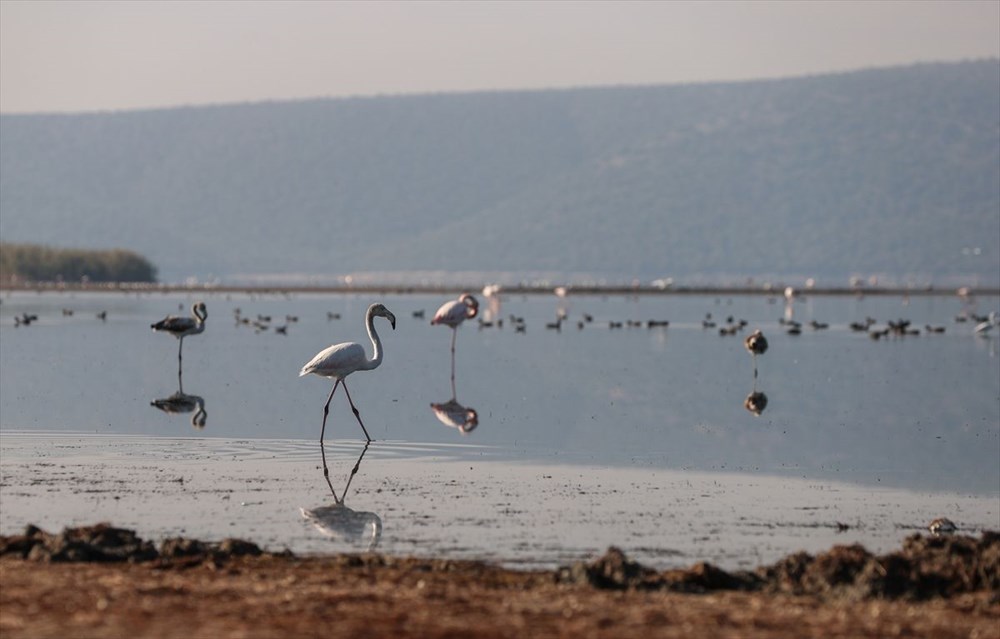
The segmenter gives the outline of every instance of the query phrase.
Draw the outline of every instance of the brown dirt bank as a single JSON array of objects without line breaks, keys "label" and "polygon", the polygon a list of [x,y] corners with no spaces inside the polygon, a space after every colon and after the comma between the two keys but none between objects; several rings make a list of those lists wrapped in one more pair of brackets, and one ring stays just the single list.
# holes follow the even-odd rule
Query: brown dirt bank
[{"label": "brown dirt bank", "polygon": [[419,636],[424,637],[670,637],[693,636],[758,637],[1000,637],[1000,534],[908,538],[898,552],[876,557],[859,546],[839,546],[814,557],[800,553],[752,572],[729,573],[707,564],[662,573],[637,565],[613,548],[597,560],[552,571],[518,571],[476,562],[398,558],[372,554],[310,558],[264,553],[251,543],[235,540],[211,543],[180,539],[166,540],[158,548],[127,530],[100,525],[51,535],[30,526],[23,535],[0,537],[0,637],[277,637]]}]

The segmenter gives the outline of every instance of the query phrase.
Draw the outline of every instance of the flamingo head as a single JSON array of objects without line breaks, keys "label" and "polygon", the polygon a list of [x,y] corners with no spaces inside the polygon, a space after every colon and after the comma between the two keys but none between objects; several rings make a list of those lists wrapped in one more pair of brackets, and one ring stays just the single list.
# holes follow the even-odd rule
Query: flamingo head
[{"label": "flamingo head", "polygon": [[394,330],[396,325],[396,319],[393,313],[386,308],[382,303],[375,303],[370,306],[368,313],[371,317],[379,316],[387,319]]},{"label": "flamingo head", "polygon": [[207,319],[207,308],[204,302],[198,301],[193,304],[192,309],[192,314],[203,322]]},{"label": "flamingo head", "polygon": [[475,318],[478,314],[479,303],[471,294],[465,293],[459,299],[462,303],[466,305],[466,317],[469,319]]}]

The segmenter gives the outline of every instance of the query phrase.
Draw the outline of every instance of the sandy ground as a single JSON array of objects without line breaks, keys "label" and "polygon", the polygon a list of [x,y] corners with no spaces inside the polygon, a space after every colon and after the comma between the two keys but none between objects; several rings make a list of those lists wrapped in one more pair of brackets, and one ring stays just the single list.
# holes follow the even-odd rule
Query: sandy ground
[{"label": "sandy ground", "polygon": [[478,562],[401,558],[372,554],[304,558],[268,554],[245,542],[207,543],[176,539],[158,550],[126,530],[92,527],[56,536],[39,532],[0,539],[0,635],[6,639],[45,637],[353,637],[357,636],[494,637],[1000,637],[1000,536],[931,538],[914,535],[897,554],[875,557],[858,547],[839,547],[817,557],[793,556],[755,573],[725,573],[706,564],[662,573],[643,568],[611,550],[601,558],[554,571],[511,570]]}]

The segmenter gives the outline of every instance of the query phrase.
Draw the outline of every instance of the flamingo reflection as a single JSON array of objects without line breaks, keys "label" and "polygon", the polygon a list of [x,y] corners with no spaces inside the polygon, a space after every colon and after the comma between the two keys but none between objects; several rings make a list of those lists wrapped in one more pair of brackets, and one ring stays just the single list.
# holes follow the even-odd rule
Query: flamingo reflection
[{"label": "flamingo reflection", "polygon": [[430,406],[438,420],[443,424],[449,427],[455,428],[463,435],[467,434],[474,430],[478,425],[478,414],[474,408],[464,406],[458,402],[454,397],[446,402],[442,403],[431,403]]},{"label": "flamingo reflection", "polygon": [[768,398],[766,394],[755,389],[744,399],[744,408],[756,416],[760,416],[766,408],[768,404]]},{"label": "flamingo reflection", "polygon": [[[365,545],[367,550],[373,550],[379,542],[382,534],[382,523],[380,517],[372,512],[356,511],[345,505],[345,501],[351,482],[358,471],[362,460],[369,447],[370,441],[364,447],[348,478],[341,497],[338,497],[331,483],[330,488],[333,494],[334,504],[309,509],[300,508],[301,516],[307,520],[322,534],[328,537],[353,544]],[[326,483],[330,484],[328,476]]]},{"label": "flamingo reflection", "polygon": [[190,424],[197,429],[203,429],[207,422],[207,412],[205,408],[205,401],[201,396],[187,394],[179,390],[168,397],[151,401],[150,405],[168,414],[178,414],[193,413]]}]

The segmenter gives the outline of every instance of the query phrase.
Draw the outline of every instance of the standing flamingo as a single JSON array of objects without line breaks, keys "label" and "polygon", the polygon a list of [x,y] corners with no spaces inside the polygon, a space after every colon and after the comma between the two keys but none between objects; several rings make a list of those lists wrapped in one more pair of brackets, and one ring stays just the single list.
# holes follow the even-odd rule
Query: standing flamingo
[{"label": "standing flamingo", "polygon": [[754,378],[756,381],[757,373],[756,356],[765,353],[768,347],[768,343],[761,330],[757,329],[745,339],[744,344],[746,348],[751,354],[753,358],[754,372]]},{"label": "standing flamingo", "polygon": [[395,316],[382,303],[375,303],[368,308],[365,320],[368,334],[373,346],[373,357],[369,360],[362,345],[352,342],[341,343],[329,347],[318,353],[300,370],[299,377],[311,374],[331,378],[336,380],[325,404],[320,439],[324,475],[332,492],[323,444],[326,423],[332,398],[338,386],[342,383],[354,414],[365,435],[368,442],[372,441],[360,417],[359,411],[353,403],[346,385],[346,377],[353,372],[361,370],[373,370],[381,364],[383,357],[381,341],[374,327],[374,317],[378,316],[388,319],[394,331],[396,322]]},{"label": "standing flamingo", "polygon": [[178,378],[180,383],[182,372],[182,354],[183,340],[186,336],[199,334],[204,331],[207,318],[207,310],[204,302],[198,301],[192,305],[192,317],[169,316],[158,322],[151,325],[151,329],[158,332],[162,331],[175,336],[179,339],[178,358]]},{"label": "standing flamingo", "polygon": [[455,379],[455,346],[458,326],[467,319],[471,319],[477,317],[479,304],[475,297],[465,292],[458,299],[447,302],[438,309],[430,323],[434,325],[444,324],[450,327],[453,332],[451,344],[451,379],[454,397]]}]

